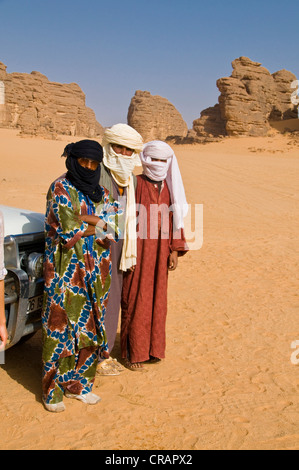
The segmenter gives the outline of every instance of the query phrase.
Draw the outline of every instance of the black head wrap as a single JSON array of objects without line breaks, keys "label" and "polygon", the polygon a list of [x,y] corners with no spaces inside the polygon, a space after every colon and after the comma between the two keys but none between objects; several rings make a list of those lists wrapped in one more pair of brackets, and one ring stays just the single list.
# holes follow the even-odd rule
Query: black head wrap
[{"label": "black head wrap", "polygon": [[92,170],[82,167],[78,161],[78,158],[85,158],[96,161],[100,163],[103,158],[103,151],[102,147],[98,142],[91,140],[83,140],[76,143],[69,144],[65,147],[63,155],[67,157],[66,162],[66,166],[68,170],[66,176],[76,188],[95,202],[100,202],[102,198],[102,193],[99,182],[101,171],[100,164],[96,170]]}]

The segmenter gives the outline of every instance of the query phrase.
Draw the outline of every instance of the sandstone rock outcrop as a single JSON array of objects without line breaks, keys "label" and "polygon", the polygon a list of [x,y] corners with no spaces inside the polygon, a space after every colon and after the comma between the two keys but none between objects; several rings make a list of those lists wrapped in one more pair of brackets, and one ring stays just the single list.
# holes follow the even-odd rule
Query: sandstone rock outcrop
[{"label": "sandstone rock outcrop", "polygon": [[231,136],[241,135],[254,136],[265,136],[271,128],[269,122],[297,118],[297,106],[291,103],[291,96],[294,91],[291,85],[296,79],[295,75],[288,71],[282,70],[272,74],[258,62],[254,62],[244,56],[232,62],[233,71],[231,76],[222,78],[217,81],[217,86],[221,94],[219,98],[219,107],[209,108],[201,113],[201,117],[193,122],[193,129],[200,135],[223,135],[223,129],[225,134]]},{"label": "sandstone rock outcrop", "polygon": [[142,91],[138,90],[132,99],[129,107],[127,119],[129,125],[136,129],[142,136],[144,141],[157,140],[165,140],[170,137],[173,136],[185,137],[188,132],[188,128],[180,113],[177,110],[166,98],[151,95],[149,91]]},{"label": "sandstone rock outcrop", "polygon": [[46,76],[34,71],[30,74],[22,73],[6,73],[6,66],[0,62],[0,82],[2,90],[1,96],[4,103],[0,104],[0,127],[18,128],[25,134],[52,136],[59,134],[84,136],[92,138],[103,135],[103,128],[97,121],[93,110],[85,106],[85,95],[79,86],[75,83],[65,84],[50,82]]},{"label": "sandstone rock outcrop", "polygon": [[193,129],[198,137],[203,137],[207,136],[210,137],[226,136],[226,130],[225,123],[221,116],[220,104],[217,104],[213,107],[207,108],[201,112],[201,117],[193,121]]}]

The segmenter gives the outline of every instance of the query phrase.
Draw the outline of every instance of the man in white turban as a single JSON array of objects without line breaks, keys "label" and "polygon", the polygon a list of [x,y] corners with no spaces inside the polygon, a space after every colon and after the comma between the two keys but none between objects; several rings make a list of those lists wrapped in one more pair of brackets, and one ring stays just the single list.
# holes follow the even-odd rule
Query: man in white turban
[{"label": "man in white turban", "polygon": [[[133,171],[136,166],[142,166],[139,155],[143,148],[143,140],[140,134],[130,126],[121,123],[113,126],[105,130],[102,142],[104,156],[102,164],[100,184],[108,190],[114,199],[120,200],[124,208],[125,215],[122,225],[122,239],[117,243],[111,243],[112,271],[112,277],[109,300],[106,312],[105,325],[108,342],[109,351],[112,351],[115,341],[117,331],[120,307],[123,278],[123,272],[133,269],[136,264],[137,253],[136,234],[136,215],[135,194],[136,178],[133,174]],[[98,374],[103,375],[118,375],[123,367],[114,359],[111,358],[107,360],[99,360]]]},{"label": "man in white turban", "polygon": [[144,174],[137,176],[136,201],[138,216],[137,243],[137,263],[134,271],[124,274],[122,298],[121,345],[122,357],[125,361],[126,367],[134,371],[144,371],[143,362],[158,362],[165,357],[166,337],[165,333],[167,309],[167,296],[168,270],[173,271],[178,265],[178,256],[184,255],[188,250],[183,231],[183,219],[186,214],[187,205],[183,183],[175,154],[169,145],[161,141],[154,141],[146,144],[141,155]]}]

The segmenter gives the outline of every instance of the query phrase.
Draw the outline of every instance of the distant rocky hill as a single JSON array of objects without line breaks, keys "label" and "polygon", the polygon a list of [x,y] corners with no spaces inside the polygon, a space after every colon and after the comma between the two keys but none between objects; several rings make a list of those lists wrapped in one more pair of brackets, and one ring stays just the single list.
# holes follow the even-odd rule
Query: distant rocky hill
[{"label": "distant rocky hill", "polygon": [[166,98],[151,95],[149,91],[142,91],[138,90],[132,99],[129,107],[127,119],[129,125],[136,129],[142,136],[145,142],[156,139],[165,140],[172,136],[178,136],[183,138],[187,135],[188,129],[187,125],[178,111]]},{"label": "distant rocky hill", "polygon": [[[156,139],[172,141],[178,143],[188,143],[201,142],[218,139],[224,136],[266,136],[272,128],[284,128],[273,124],[298,117],[298,105],[292,104],[291,95],[295,92],[291,85],[296,79],[294,74],[284,69],[272,74],[258,62],[254,62],[246,57],[240,57],[232,62],[233,71],[230,77],[221,78],[216,82],[220,92],[219,103],[202,111],[199,118],[193,121],[193,128],[189,130],[179,111],[166,98],[151,95],[149,91],[136,91],[130,103],[127,117],[128,123],[142,135],[145,142]],[[84,93],[76,83],[62,84],[49,81],[47,77],[38,72],[24,73],[7,73],[5,65],[0,62],[0,127],[18,128],[23,134],[40,135],[54,138],[59,134],[83,136],[91,138],[101,138],[105,129],[98,123],[92,109],[86,107]]]},{"label": "distant rocky hill", "polygon": [[217,82],[217,87],[221,93],[218,104],[201,112],[201,117],[193,122],[193,129],[197,137],[211,136],[215,137],[224,135],[233,136],[243,135],[250,136],[265,136],[271,128],[270,123],[298,117],[298,106],[291,103],[291,96],[295,89],[290,86],[297,79],[294,74],[284,69],[272,74],[258,62],[254,62],[246,57],[241,57],[232,62],[233,71],[231,77],[220,78]]},{"label": "distant rocky hill", "polygon": [[34,135],[54,136],[61,134],[74,136],[78,135],[92,138],[103,135],[103,128],[97,121],[93,110],[85,106],[85,95],[79,86],[75,83],[65,84],[50,82],[46,76],[38,72],[27,73],[6,73],[6,66],[0,62],[0,127],[8,127],[20,129],[22,133]]}]

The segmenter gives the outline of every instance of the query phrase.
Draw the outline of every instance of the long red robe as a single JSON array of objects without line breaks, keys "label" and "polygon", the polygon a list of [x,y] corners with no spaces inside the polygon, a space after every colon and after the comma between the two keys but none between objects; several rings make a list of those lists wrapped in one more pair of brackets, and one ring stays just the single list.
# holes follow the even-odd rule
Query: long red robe
[{"label": "long red robe", "polygon": [[[173,236],[172,214],[168,209],[170,205],[170,194],[166,182],[163,183],[161,192],[156,184],[151,183],[144,175],[139,175],[137,179],[136,198],[138,222],[137,229],[137,264],[134,272],[124,274],[122,297],[121,340],[121,348],[122,358],[128,358],[132,363],[148,361],[150,356],[161,359],[165,357],[166,337],[167,295],[168,273],[168,259],[171,251],[178,251],[179,256],[185,254],[188,250],[182,229]],[[152,213],[158,213],[158,217],[151,217],[150,205],[159,205],[163,211],[159,212],[154,210]],[[138,204],[142,204],[142,210],[138,210]]]}]

